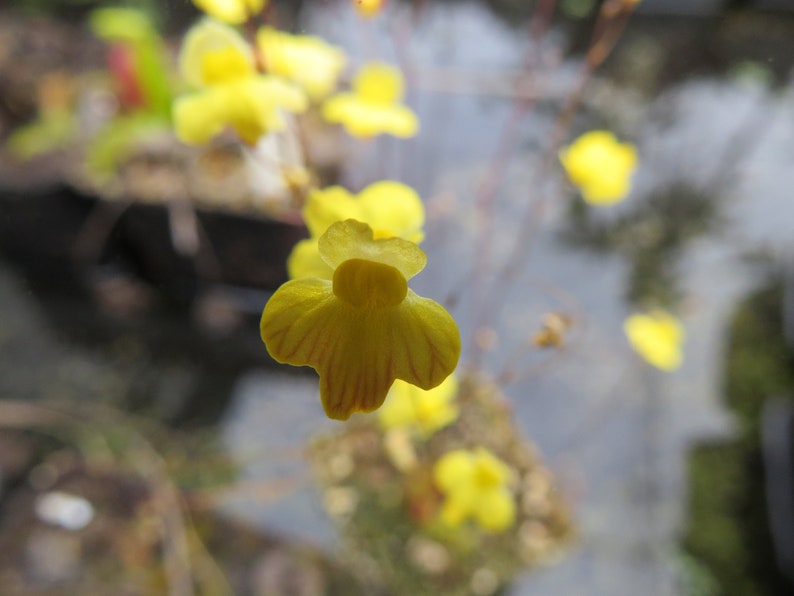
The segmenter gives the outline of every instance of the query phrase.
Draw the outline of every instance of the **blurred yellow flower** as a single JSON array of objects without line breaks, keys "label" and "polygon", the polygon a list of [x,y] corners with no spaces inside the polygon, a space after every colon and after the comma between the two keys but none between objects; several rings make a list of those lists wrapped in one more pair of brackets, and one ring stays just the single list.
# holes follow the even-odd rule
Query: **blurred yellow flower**
[{"label": "blurred yellow flower", "polygon": [[240,34],[233,28],[210,18],[204,18],[191,28],[185,36],[178,58],[180,73],[190,85],[196,88],[202,88],[238,79],[250,77],[256,74],[255,58],[251,48]]},{"label": "blurred yellow flower", "polygon": [[421,297],[408,288],[407,281],[423,269],[426,263],[426,255],[416,244],[399,238],[374,239],[372,229],[364,223],[349,219],[333,224],[318,241],[321,257],[334,269],[332,281],[312,277],[289,281],[276,291],[265,306],[260,323],[261,336],[271,356],[278,362],[313,367],[319,373],[321,401],[329,418],[345,420],[354,412],[370,412],[380,407],[395,379],[401,379],[425,389],[436,387],[455,369],[460,353],[460,336],[455,321],[444,308],[432,300]]},{"label": "blurred yellow flower", "polygon": [[458,385],[456,377],[453,373],[441,384],[431,390],[424,390],[399,380],[395,381],[383,406],[379,411],[379,421],[384,429],[390,429],[405,428],[414,429],[424,436],[428,436],[453,422],[458,416],[458,407],[454,402]]},{"label": "blurred yellow flower", "polygon": [[634,314],[627,318],[624,324],[624,330],[629,341],[634,350],[650,364],[662,370],[669,371],[677,369],[682,361],[682,346],[685,336],[684,328],[677,318],[663,311],[656,310],[645,314]]},{"label": "blurred yellow flower", "polygon": [[571,182],[579,188],[585,201],[595,205],[609,205],[620,201],[628,195],[631,187],[631,177],[636,168],[638,159],[635,147],[628,143],[620,143],[612,133],[607,131],[591,131],[582,135],[567,147],[561,150],[559,156],[563,166]]},{"label": "blurred yellow flower", "polygon": [[176,135],[185,143],[202,145],[230,125],[244,142],[253,145],[270,130],[280,130],[285,126],[281,111],[300,112],[307,108],[307,98],[301,90],[281,78],[257,73],[253,53],[242,37],[231,27],[207,18],[191,29],[185,39],[179,58],[180,69],[185,79],[200,90],[177,98],[172,107]]},{"label": "blurred yellow flower", "polygon": [[267,4],[267,0],[193,0],[194,4],[201,10],[207,14],[221,21],[235,25],[243,23],[252,16],[260,12]]},{"label": "blurred yellow flower", "polygon": [[515,500],[508,487],[511,477],[511,470],[506,464],[483,447],[472,451],[460,449],[447,453],[435,464],[433,472],[435,483],[445,496],[441,511],[441,522],[451,526],[459,526],[471,517],[486,531],[499,532],[507,529],[514,523],[516,512]]},{"label": "blurred yellow flower", "polygon": [[399,70],[385,63],[371,62],[364,65],[353,78],[353,92],[340,93],[329,98],[323,106],[323,115],[330,122],[341,123],[350,134],[357,137],[369,138],[385,132],[402,138],[414,136],[417,132],[420,125],[414,112],[400,102],[404,94],[403,76]]},{"label": "blurred yellow flower", "polygon": [[386,0],[352,0],[353,5],[359,14],[366,17],[372,17],[379,13],[386,4]]},{"label": "blurred yellow flower", "polygon": [[425,219],[424,207],[420,197],[411,187],[395,181],[379,181],[365,188],[356,196],[338,185],[311,192],[303,211],[303,216],[312,237],[299,242],[292,251],[287,263],[290,279],[313,276],[331,279],[333,272],[320,256],[316,241],[333,223],[351,218],[366,223],[372,227],[376,238],[399,237],[418,244],[425,236],[422,229]]},{"label": "blurred yellow flower", "polygon": [[304,35],[293,35],[263,26],[257,33],[257,44],[261,53],[266,69],[270,73],[285,77],[302,87],[313,101],[318,101],[324,98],[334,90],[340,73],[346,62],[345,53],[339,48],[329,44],[319,37]]}]

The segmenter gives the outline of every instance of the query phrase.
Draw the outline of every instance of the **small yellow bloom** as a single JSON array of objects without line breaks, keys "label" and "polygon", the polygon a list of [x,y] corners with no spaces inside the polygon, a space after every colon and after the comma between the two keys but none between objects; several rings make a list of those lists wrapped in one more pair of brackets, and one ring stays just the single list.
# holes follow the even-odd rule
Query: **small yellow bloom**
[{"label": "small yellow bloom", "polygon": [[311,235],[309,239],[298,242],[287,262],[290,279],[312,276],[332,279],[332,271],[320,256],[316,241],[333,223],[347,219],[355,219],[372,226],[376,238],[398,237],[417,243],[424,239],[423,227],[425,220],[424,206],[418,194],[410,187],[395,181],[379,181],[365,188],[356,196],[339,186],[334,186],[321,190],[316,190],[311,193],[303,210],[303,216]]},{"label": "small yellow bloom", "polygon": [[195,5],[201,10],[213,17],[224,22],[235,25],[244,23],[252,16],[262,11],[267,4],[267,0],[193,0]]},{"label": "small yellow bloom", "polygon": [[263,26],[257,33],[257,43],[267,70],[270,73],[285,77],[302,87],[313,101],[318,101],[324,98],[334,90],[340,73],[345,66],[346,56],[340,48],[333,46],[316,36],[294,35]]},{"label": "small yellow bloom", "polygon": [[300,112],[307,108],[307,98],[300,89],[278,77],[257,74],[253,53],[242,37],[232,28],[207,17],[189,31],[179,56],[180,69],[185,79],[200,91],[177,98],[172,107],[175,129],[179,139],[188,144],[204,144],[228,126],[233,128],[244,142],[253,145],[270,130],[282,130],[285,124],[281,111]]},{"label": "small yellow bloom", "polygon": [[566,148],[561,151],[559,157],[571,182],[579,188],[585,201],[595,205],[609,205],[620,201],[628,195],[631,187],[631,177],[636,168],[638,159],[636,149],[632,144],[620,143],[612,133],[607,131],[592,131],[582,135]]},{"label": "small yellow bloom", "polygon": [[445,496],[441,511],[441,521],[448,525],[457,527],[471,517],[485,530],[493,532],[503,531],[511,526],[515,520],[516,511],[515,501],[508,487],[511,477],[511,470],[507,465],[483,447],[472,451],[466,450],[457,450],[447,453],[435,464],[433,472],[435,483]]},{"label": "small yellow bloom", "polygon": [[359,14],[366,17],[372,17],[378,14],[386,4],[386,0],[352,0],[353,5]]},{"label": "small yellow bloom", "polygon": [[387,429],[407,428],[414,429],[424,436],[428,436],[453,422],[458,416],[458,407],[453,401],[456,395],[458,383],[454,373],[437,387],[429,390],[424,390],[399,380],[395,381],[383,406],[379,412],[379,420],[383,428]]},{"label": "small yellow bloom", "polygon": [[677,369],[682,361],[682,346],[685,335],[684,328],[677,318],[663,311],[657,310],[646,314],[636,314],[627,318],[624,324],[624,330],[629,341],[634,350],[650,364],[662,370],[669,371]]},{"label": "small yellow bloom", "polygon": [[436,387],[455,369],[460,353],[460,337],[455,321],[444,308],[432,300],[420,297],[407,287],[407,280],[423,270],[427,257],[418,246],[400,238],[374,239],[372,229],[366,224],[350,219],[332,225],[318,241],[321,257],[334,269],[332,281],[314,277],[294,280],[282,285],[271,297],[264,309],[260,325],[261,336],[271,356],[279,362],[315,368],[320,378],[320,394],[327,416],[344,421],[354,412],[370,412],[380,407],[395,379],[401,379],[425,389]]},{"label": "small yellow bloom", "polygon": [[419,124],[415,113],[407,107],[400,103],[404,95],[403,78],[399,70],[385,63],[370,62],[364,65],[358,72],[353,81],[353,91],[334,95],[326,101],[323,107],[323,115],[330,122],[341,123],[350,134],[357,137],[368,138],[384,133],[404,138],[413,136],[418,132]]}]

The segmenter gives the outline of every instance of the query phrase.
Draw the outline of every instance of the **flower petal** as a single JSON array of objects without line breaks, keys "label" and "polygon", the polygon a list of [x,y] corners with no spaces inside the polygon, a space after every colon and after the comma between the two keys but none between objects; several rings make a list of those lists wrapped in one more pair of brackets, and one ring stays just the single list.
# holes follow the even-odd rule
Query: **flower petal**
[{"label": "flower petal", "polygon": [[360,204],[348,190],[340,186],[333,186],[320,190],[315,190],[311,192],[302,213],[305,222],[312,236],[319,237],[334,223],[348,219],[355,219],[362,220]]},{"label": "flower petal", "polygon": [[384,341],[381,321],[357,310],[334,296],[330,282],[312,277],[286,283],[271,297],[264,310],[260,326],[261,334],[271,356],[279,362],[313,366],[320,376],[320,394],[327,415],[331,418],[345,420],[355,411],[369,412],[380,406],[395,378],[389,360],[390,352]]},{"label": "flower petal", "polygon": [[261,11],[267,3],[267,0],[193,0],[195,5],[206,13],[224,22],[235,25],[241,24],[248,20],[251,16]]},{"label": "flower petal", "polygon": [[438,386],[429,390],[424,390],[399,379],[395,381],[383,406],[379,411],[379,419],[382,426],[387,429],[409,427],[414,428],[427,436],[453,422],[458,416],[457,404],[451,403],[456,394],[458,385],[456,376],[452,373]]},{"label": "flower petal", "polygon": [[211,18],[205,18],[189,30],[183,43],[179,56],[179,68],[182,75],[191,86],[204,87],[226,80],[255,75],[255,66],[253,53],[241,35],[234,29]]},{"label": "flower petal", "polygon": [[395,314],[395,320],[392,327],[392,358],[395,368],[395,376],[428,391],[439,384],[456,368],[461,349],[460,338],[457,326],[453,318],[441,305],[430,299],[419,296],[409,289],[406,297]]},{"label": "flower petal", "polygon": [[414,136],[418,132],[419,122],[414,112],[402,104],[384,104],[365,101],[355,94],[349,93],[342,93],[329,98],[323,106],[322,114],[328,122],[341,123],[350,135],[361,138],[369,138],[383,133],[387,133],[403,138]]},{"label": "flower petal", "polygon": [[426,264],[426,254],[414,243],[399,238],[373,239],[373,231],[367,224],[349,219],[342,222],[337,222],[330,226],[319,240],[319,248],[321,256],[330,266],[335,268],[345,261],[352,259],[360,259],[374,261],[395,267],[408,279],[420,272]]},{"label": "flower petal", "polygon": [[287,268],[290,279],[298,279],[304,277],[317,277],[323,279],[329,280],[333,279],[333,269],[321,258],[316,238],[310,238],[301,241],[295,245],[287,260]]},{"label": "flower petal", "polygon": [[477,497],[474,513],[476,519],[480,526],[486,530],[493,532],[497,532],[504,531],[512,525],[515,519],[516,507],[515,501],[508,490],[502,488],[481,493]]},{"label": "flower petal", "polygon": [[[420,197],[411,187],[395,181],[383,180],[372,184],[361,191],[358,196],[361,213],[360,219],[371,226],[377,235],[379,232],[384,235],[395,236],[418,243],[423,239],[424,235],[422,228],[425,222],[424,206]],[[348,217],[356,218],[355,214]]]},{"label": "flower petal", "polygon": [[327,43],[319,37],[304,35],[293,35],[268,27],[261,27],[257,33],[257,44],[260,49],[268,72],[288,78],[301,86],[315,102],[320,100],[333,91],[340,73],[346,62],[346,56],[342,50]]},{"label": "flower petal", "polygon": [[226,124],[222,105],[217,94],[209,92],[199,92],[177,98],[173,104],[172,109],[175,132],[178,138],[186,144],[203,144],[207,142],[213,137],[222,132]]},{"label": "flower petal", "polygon": [[677,369],[681,364],[683,357],[681,349],[685,333],[683,327],[677,318],[663,311],[654,311],[647,314],[636,314],[628,317],[624,324],[624,330],[634,350],[638,353],[650,364],[662,370],[669,371]]},{"label": "flower petal", "polygon": [[356,94],[366,101],[392,104],[401,100],[404,94],[403,77],[401,71],[388,63],[380,62],[368,62],[361,67],[356,74],[353,81],[353,88]]},{"label": "flower petal", "polygon": [[471,454],[465,450],[456,450],[447,453],[436,462],[433,472],[435,484],[444,491],[450,491],[457,486],[468,483],[474,471],[474,463]]}]

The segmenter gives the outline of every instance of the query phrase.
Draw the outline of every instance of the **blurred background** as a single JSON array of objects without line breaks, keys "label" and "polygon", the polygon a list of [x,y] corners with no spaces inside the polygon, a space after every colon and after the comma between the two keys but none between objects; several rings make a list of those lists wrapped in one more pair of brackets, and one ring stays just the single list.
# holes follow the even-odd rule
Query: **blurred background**
[{"label": "blurred background", "polygon": [[[559,535],[537,525],[523,539],[534,549],[531,563],[496,581],[479,566],[455,593],[535,595],[781,595],[794,593],[794,284],[792,265],[794,230],[794,3],[787,0],[643,0],[617,35],[615,48],[593,74],[582,68],[603,8],[598,0],[389,1],[375,19],[364,21],[347,0],[281,1],[268,6],[265,21],[285,31],[317,35],[348,52],[351,68],[373,57],[402,66],[407,100],[423,124],[415,138],[359,141],[308,119],[303,124],[304,156],[318,185],[341,184],[356,191],[383,177],[410,184],[425,201],[427,269],[412,282],[415,291],[443,303],[457,319],[464,342],[464,360],[493,381],[513,424],[543,467],[550,497],[539,506],[559,512]],[[379,559],[350,537],[351,499],[329,477],[347,478],[350,459],[332,457],[341,444],[316,442],[346,432],[344,424],[325,419],[313,371],[274,364],[259,337],[257,323],[269,295],[287,279],[286,258],[303,237],[300,184],[266,168],[251,175],[249,154],[228,138],[197,151],[176,141],[167,122],[180,41],[201,12],[187,0],[129,2],[151,25],[147,59],[163,62],[164,80],[148,80],[147,104],[125,94],[125,35],[103,35],[91,21],[95,10],[118,4],[86,0],[11,0],[0,9],[0,594],[374,594],[445,593],[444,584],[415,592],[372,571]],[[607,129],[636,145],[639,161],[628,198],[607,210],[588,207],[547,157],[564,114],[566,143],[589,129]],[[686,331],[683,363],[674,373],[655,370],[633,352],[621,329],[626,316],[650,305],[676,310]],[[482,215],[478,201],[493,186],[492,262],[508,263],[517,240],[522,258],[501,291],[497,266],[481,274],[498,288],[484,308],[472,291]],[[433,576],[446,551],[410,539],[401,573]],[[550,312],[564,317],[565,338],[549,351],[531,344]],[[281,164],[296,159],[283,143],[277,148]],[[371,522],[385,535],[395,526],[385,518]],[[490,325],[480,326],[479,308],[489,311]],[[499,150],[509,129],[509,151]]]}]

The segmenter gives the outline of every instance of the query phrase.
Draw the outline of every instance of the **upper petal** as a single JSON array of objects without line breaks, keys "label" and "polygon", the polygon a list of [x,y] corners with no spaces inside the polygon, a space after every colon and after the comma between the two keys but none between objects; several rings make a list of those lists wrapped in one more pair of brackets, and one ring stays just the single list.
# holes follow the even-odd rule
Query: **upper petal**
[{"label": "upper petal", "polygon": [[287,260],[287,269],[290,279],[296,279],[304,277],[318,277],[322,279],[333,280],[333,269],[321,258],[318,247],[316,238],[310,238],[303,240],[296,244]]},{"label": "upper petal", "polygon": [[[193,87],[201,87],[217,83],[224,79],[228,80],[240,76],[250,76],[255,73],[254,58],[252,51],[241,35],[234,29],[213,19],[205,18],[188,31],[179,54],[179,67],[182,75]],[[224,75],[219,64],[211,72],[207,72],[207,58],[214,56],[226,56],[233,66],[235,76]]]},{"label": "upper petal", "polygon": [[291,79],[303,87],[313,100],[320,100],[329,94],[335,86],[339,75],[346,61],[345,53],[339,48],[329,44],[319,37],[306,35],[293,35],[268,27],[261,27],[257,33],[257,42],[269,72]]},{"label": "upper petal", "polygon": [[310,194],[302,213],[305,222],[312,236],[319,237],[335,222],[350,219],[361,219],[361,209],[358,202],[349,191],[342,187],[337,185],[320,190],[313,190]]},{"label": "upper petal", "polygon": [[356,74],[353,81],[353,88],[356,94],[367,101],[391,104],[400,100],[404,93],[402,72],[390,64],[379,62],[370,62],[363,65]]},{"label": "upper petal", "polygon": [[385,180],[371,184],[359,193],[358,198],[362,215],[362,220],[369,224],[374,230],[384,232],[392,236],[397,236],[417,243],[423,239],[422,228],[425,222],[425,215],[424,206],[420,197],[411,187],[395,181]]},{"label": "upper petal", "polygon": [[349,218],[348,220],[334,223],[319,239],[320,254],[329,265],[335,268],[345,261],[352,259],[360,259],[373,261],[396,267],[408,280],[424,268],[427,259],[425,253],[414,243],[398,238],[373,239],[373,230],[366,224]]}]

